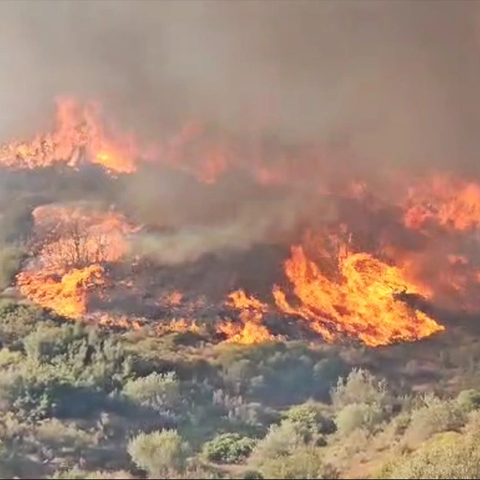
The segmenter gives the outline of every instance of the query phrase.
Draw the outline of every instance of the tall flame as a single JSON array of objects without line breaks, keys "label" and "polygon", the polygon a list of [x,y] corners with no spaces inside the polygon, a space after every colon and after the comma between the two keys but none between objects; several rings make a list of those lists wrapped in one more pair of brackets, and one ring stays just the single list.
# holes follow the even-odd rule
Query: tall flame
[{"label": "tall flame", "polygon": [[58,314],[75,319],[81,318],[87,312],[87,292],[92,289],[103,285],[103,268],[98,265],[91,265],[82,269],[73,269],[59,278],[44,271],[36,272],[25,271],[20,273],[17,277],[17,284],[21,293],[37,304],[43,307],[54,311]]},{"label": "tall flame", "polygon": [[[371,246],[352,247],[352,239],[341,218],[334,214],[335,234],[322,236],[328,248],[315,235],[291,249],[291,257],[284,262],[284,273],[290,285],[274,286],[272,290],[274,301],[267,304],[241,290],[233,291],[224,302],[231,311],[235,311],[235,319],[219,322],[217,329],[228,341],[247,344],[276,339],[265,324],[267,313],[279,311],[300,320],[329,342],[344,334],[357,338],[370,347],[423,338],[445,329],[432,318],[400,301],[398,293],[408,293],[431,299],[439,292],[459,303],[463,296],[473,297],[480,289],[480,265],[474,265],[471,254],[451,248],[449,242],[438,242],[438,257],[442,256],[441,270],[433,281],[430,270],[436,262],[431,251],[399,253],[393,245],[381,245],[382,256]],[[214,183],[230,168],[247,170],[257,182],[265,186],[281,184],[295,186],[299,183],[318,193],[332,193],[357,202],[369,212],[381,209],[382,200],[372,208],[370,190],[362,178],[351,181],[352,175],[344,175],[342,162],[328,162],[328,151],[307,145],[289,148],[265,147],[260,143],[248,147],[230,137],[219,139],[196,123],[187,124],[175,138],[153,149],[141,147],[134,138],[106,125],[98,104],[92,103],[82,107],[72,99],[62,98],[58,103],[55,127],[52,133],[36,135],[30,142],[16,140],[0,147],[0,165],[12,168],[29,169],[62,163],[78,169],[84,161],[100,165],[113,174],[133,174],[145,159],[168,165],[194,176],[203,183]],[[31,258],[17,277],[17,285],[22,293],[37,303],[72,318],[82,318],[88,312],[88,294],[107,284],[105,262],[121,262],[128,251],[127,235],[136,230],[122,215],[85,206],[47,205],[34,210],[35,230]],[[471,243],[474,231],[480,227],[480,184],[444,175],[434,175],[404,186],[402,177],[396,186],[389,178],[383,182],[401,193],[390,203],[396,208],[395,221],[405,232],[430,241],[435,236],[457,240],[461,235]],[[158,333],[168,331],[201,331],[194,317],[199,305],[188,305],[184,292],[176,291],[156,302],[167,310],[181,313],[157,328]],[[112,319],[105,315],[99,322],[104,325],[117,324],[139,329],[142,322],[127,318]],[[367,214],[366,219],[352,223],[362,223],[360,236],[369,237],[377,225],[371,225]],[[465,304],[478,310],[478,303],[466,298]],[[275,165],[267,160],[275,157]],[[432,259],[429,263],[422,256]]]},{"label": "tall flame", "polygon": [[242,289],[231,293],[228,298],[227,305],[240,312],[239,318],[240,322],[222,322],[219,326],[219,330],[227,337],[227,341],[232,343],[247,344],[261,343],[273,340],[274,337],[262,323],[264,313],[268,310],[268,306],[264,304],[259,300],[254,297],[249,297]]},{"label": "tall flame", "polygon": [[100,118],[100,110],[97,104],[91,103],[82,108],[71,98],[60,98],[57,103],[57,115],[53,133],[38,134],[29,142],[15,140],[0,147],[0,164],[17,168],[28,168],[49,167],[60,161],[76,168],[83,154],[90,162],[104,166],[107,170],[118,173],[130,173],[135,171],[140,152],[132,137],[124,134],[120,135],[111,134],[102,125]]},{"label": "tall flame", "polygon": [[351,334],[370,346],[384,345],[397,341],[407,341],[416,340],[430,335],[444,328],[422,312],[414,311],[402,302],[395,299],[396,292],[423,293],[417,286],[407,281],[398,268],[385,264],[366,253],[348,254],[339,261],[340,278],[336,280],[329,279],[316,264],[307,258],[302,246],[294,246],[292,250],[291,258],[285,262],[285,273],[293,285],[295,295],[300,305],[294,307],[287,301],[285,292],[278,287],[274,287],[274,296],[278,307],[284,312],[291,315],[298,315],[306,320],[312,329],[331,342],[338,333]]}]

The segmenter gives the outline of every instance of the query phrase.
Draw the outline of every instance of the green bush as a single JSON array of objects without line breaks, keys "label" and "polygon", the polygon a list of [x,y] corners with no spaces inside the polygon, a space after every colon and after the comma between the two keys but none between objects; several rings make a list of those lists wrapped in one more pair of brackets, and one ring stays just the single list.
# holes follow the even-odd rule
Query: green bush
[{"label": "green bush", "polygon": [[86,479],[93,480],[105,480],[109,479],[112,480],[131,479],[133,478],[129,472],[125,471],[88,471],[80,469],[76,467],[69,470],[63,471],[59,471],[50,477],[53,480],[82,480]]},{"label": "green bush", "polygon": [[293,406],[284,413],[284,418],[299,426],[301,431],[311,435],[320,434],[332,434],[336,429],[335,422],[330,418],[330,414],[326,406],[323,404],[315,402],[307,402],[303,404]]},{"label": "green bush", "polygon": [[181,401],[180,382],[178,381],[174,372],[164,374],[153,373],[145,377],[127,381],[123,390],[123,394],[131,401],[159,412],[178,411]]},{"label": "green bush", "polygon": [[468,437],[450,432],[439,436],[412,453],[387,464],[376,478],[389,478],[416,479],[420,478],[431,479],[475,479],[480,478],[480,449],[478,442]]},{"label": "green bush", "polygon": [[336,479],[339,475],[338,471],[330,465],[324,462],[323,451],[316,447],[305,446],[292,451],[289,455],[274,459],[268,459],[261,465],[261,472],[264,478],[275,479]]},{"label": "green bush", "polygon": [[128,444],[127,450],[133,461],[138,467],[146,471],[152,478],[162,478],[172,474],[177,474],[184,469],[188,450],[187,446],[183,441],[179,434],[174,430],[163,430],[147,434],[143,432],[131,440]]},{"label": "green bush", "polygon": [[0,300],[0,338],[4,345],[12,346],[18,349],[26,336],[37,328],[39,324],[50,321],[48,314],[38,307],[19,304],[13,301],[7,300]]},{"label": "green bush", "polygon": [[25,256],[25,250],[15,247],[9,247],[5,246],[0,248],[0,290],[3,290],[12,284],[13,281],[20,268],[21,263]]},{"label": "green bush", "polygon": [[263,480],[264,477],[263,477],[261,473],[255,470],[247,470],[242,476],[241,478],[244,480]]},{"label": "green bush", "polygon": [[299,447],[305,445],[305,440],[304,436],[297,425],[285,419],[280,425],[271,426],[267,434],[256,446],[252,453],[252,461],[255,466],[260,467],[263,463],[269,459],[275,460],[283,456],[289,455],[293,451]]},{"label": "green bush", "polygon": [[209,442],[204,445],[203,452],[207,459],[213,462],[230,464],[239,463],[249,456],[257,443],[254,439],[247,437],[243,437],[236,433],[228,433],[219,435]]},{"label": "green bush", "polygon": [[360,369],[355,369],[345,378],[340,378],[336,386],[331,393],[332,402],[336,410],[340,410],[349,405],[354,404],[364,404],[368,405],[375,404],[385,408],[391,406],[391,396],[388,390],[386,382],[375,377],[368,371]]},{"label": "green bush", "polygon": [[375,426],[382,422],[385,417],[382,408],[376,404],[352,404],[346,405],[343,409],[339,411],[336,417],[336,423],[339,434],[348,435],[360,428],[364,428],[370,431],[372,431]]},{"label": "green bush", "polygon": [[409,425],[405,433],[408,442],[421,442],[429,438],[435,434],[448,431],[457,431],[466,423],[466,415],[455,401],[445,401],[433,396],[426,396],[423,401],[423,406],[412,411]]},{"label": "green bush", "polygon": [[462,390],[457,397],[457,402],[461,409],[467,413],[476,410],[480,407],[480,392],[476,390],[471,389],[469,390]]}]

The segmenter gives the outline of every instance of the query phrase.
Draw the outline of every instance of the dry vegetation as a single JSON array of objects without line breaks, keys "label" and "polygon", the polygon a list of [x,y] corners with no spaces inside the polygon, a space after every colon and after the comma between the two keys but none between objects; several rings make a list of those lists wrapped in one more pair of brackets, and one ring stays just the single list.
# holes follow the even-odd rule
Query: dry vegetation
[{"label": "dry vegetation", "polygon": [[[194,333],[153,334],[148,331],[114,332],[80,325],[11,297],[6,290],[0,309],[0,476],[4,478],[319,478],[479,478],[480,452],[478,445],[480,426],[480,342],[474,333],[475,324],[449,326],[446,332],[424,341],[374,349],[351,345],[309,344],[305,342],[270,342],[254,345],[214,344]],[[32,227],[27,208],[7,209],[15,195],[7,189],[0,207],[9,212],[3,225],[0,253],[0,287],[7,287],[28,251],[28,229]],[[76,189],[65,187],[65,198],[72,199]]]}]

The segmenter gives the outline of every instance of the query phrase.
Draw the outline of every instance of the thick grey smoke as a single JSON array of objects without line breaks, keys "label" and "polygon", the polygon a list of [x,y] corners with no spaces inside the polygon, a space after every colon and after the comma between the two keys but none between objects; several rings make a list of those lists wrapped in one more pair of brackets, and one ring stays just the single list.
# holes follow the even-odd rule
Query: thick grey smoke
[{"label": "thick grey smoke", "polygon": [[[99,98],[119,120],[150,139],[164,137],[190,119],[219,124],[246,137],[262,126],[289,142],[312,140],[327,143],[342,137],[368,166],[394,162],[412,167],[421,163],[457,166],[477,174],[478,133],[480,129],[480,30],[479,3],[468,1],[300,1],[133,1],[5,1],[0,2],[0,140],[40,127],[51,115],[51,100],[60,93]],[[211,233],[216,239],[236,236]],[[229,226],[227,232],[238,232],[237,226]],[[191,208],[184,201],[181,208]],[[184,193],[180,187],[177,198]]]},{"label": "thick grey smoke", "polygon": [[128,1],[32,1],[14,0],[0,3],[0,134],[15,133],[32,118],[41,117],[55,95],[69,93],[98,96],[139,129],[152,135],[160,135],[163,124],[181,122],[191,118],[221,122],[238,127],[258,121],[288,136],[313,136],[322,140],[341,133],[366,154],[381,154],[384,159],[443,159],[458,162],[476,155],[480,115],[478,107],[480,63],[479,8],[477,2],[399,1],[246,1],[242,2],[193,0],[148,2]]}]

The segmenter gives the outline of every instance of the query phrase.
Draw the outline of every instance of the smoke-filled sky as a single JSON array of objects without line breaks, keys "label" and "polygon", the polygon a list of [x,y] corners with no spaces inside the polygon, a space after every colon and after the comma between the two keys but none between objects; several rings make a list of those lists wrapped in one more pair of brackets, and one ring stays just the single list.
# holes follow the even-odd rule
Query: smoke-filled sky
[{"label": "smoke-filled sky", "polygon": [[466,165],[476,163],[480,114],[477,105],[480,89],[480,3],[468,1],[346,1],[227,1],[178,0],[174,1],[43,1],[3,0],[0,5],[0,137],[22,133],[46,119],[54,96],[65,92],[93,97],[103,101],[122,121],[151,136],[159,135],[166,123],[172,126],[193,119],[212,121],[239,130],[263,124],[285,138],[305,137],[328,141],[339,136],[349,141],[360,153],[386,161],[446,161]]}]

